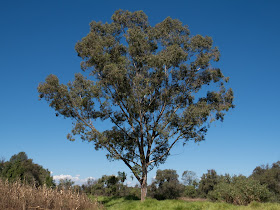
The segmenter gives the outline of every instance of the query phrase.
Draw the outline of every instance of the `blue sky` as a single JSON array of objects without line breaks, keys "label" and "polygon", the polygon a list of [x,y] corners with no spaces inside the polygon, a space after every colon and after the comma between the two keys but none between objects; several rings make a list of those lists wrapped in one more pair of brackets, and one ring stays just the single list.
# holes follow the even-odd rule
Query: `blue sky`
[{"label": "blue sky", "polygon": [[[192,34],[210,35],[221,52],[221,59],[217,66],[221,68],[224,74],[230,77],[230,86],[234,91],[236,108],[228,112],[223,123],[217,122],[210,128],[205,141],[199,144],[189,143],[184,147],[180,144],[175,147],[167,161],[160,169],[175,169],[180,176],[184,170],[193,170],[199,177],[209,169],[214,169],[220,174],[224,173],[249,175],[256,166],[280,160],[279,122],[280,114],[279,80],[280,76],[279,65],[280,2],[276,0],[260,1],[246,0],[224,1],[220,0],[178,1],[112,1],[64,1],[44,0],[14,1],[0,1],[0,69],[1,73],[0,78],[0,156],[9,159],[13,154],[24,151],[36,162],[53,172],[53,175],[70,175],[77,181],[90,177],[98,178],[105,174],[115,174],[119,171],[125,171],[131,175],[122,162],[108,162],[103,151],[95,151],[91,144],[78,140],[70,143],[65,137],[72,127],[71,121],[55,116],[54,111],[43,101],[38,100],[37,86],[48,74],[55,74],[64,82],[72,80],[75,72],[80,72],[80,60],[74,49],[75,43],[88,33],[90,20],[108,22],[116,9],[123,9],[132,11],[142,10],[148,15],[150,23],[154,25],[169,16],[176,18],[188,25]],[[156,168],[149,175],[149,181],[156,174]]]}]

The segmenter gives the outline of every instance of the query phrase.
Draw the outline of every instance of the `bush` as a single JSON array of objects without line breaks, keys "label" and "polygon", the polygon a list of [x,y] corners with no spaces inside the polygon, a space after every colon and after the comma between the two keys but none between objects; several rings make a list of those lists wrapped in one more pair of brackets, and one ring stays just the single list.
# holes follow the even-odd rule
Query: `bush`
[{"label": "bush", "polygon": [[261,185],[259,181],[251,179],[252,178],[247,178],[244,176],[235,176],[228,182],[222,181],[215,186],[213,191],[209,192],[208,196],[211,200],[220,201],[224,201],[228,203],[232,203],[238,205],[247,205],[253,201],[262,202],[264,202],[269,201],[273,194],[269,192],[269,191],[265,185]]},{"label": "bush", "polygon": [[157,189],[154,195],[154,199],[155,198],[159,200],[171,199],[175,199],[181,196],[182,192],[183,192],[184,186],[179,183],[169,182],[165,182]]},{"label": "bush", "polygon": [[153,182],[150,187],[149,185],[148,192],[149,196],[150,196],[159,200],[170,199],[175,199],[181,196],[184,190],[184,186],[178,182],[178,176],[175,170],[167,169],[165,170],[158,170],[156,176],[155,182]]},{"label": "bush", "polygon": [[196,190],[195,186],[191,186],[193,185],[189,186],[185,186],[184,195],[185,196],[190,198],[194,198],[198,196],[197,189]]},{"label": "bush", "polygon": [[259,166],[255,168],[251,176],[251,178],[252,178],[259,181],[262,185],[266,185],[269,190],[273,193],[275,194],[275,200],[278,201],[280,200],[280,161],[277,162],[272,164],[272,166],[267,165],[265,166]]},{"label": "bush", "polygon": [[126,192],[125,196],[128,197],[133,198],[133,200],[137,200],[140,199],[141,195],[141,188],[137,187],[139,186],[137,185],[134,187],[126,187]]},{"label": "bush", "polygon": [[203,174],[200,180],[199,184],[199,188],[198,188],[200,196],[206,198],[209,192],[213,191],[215,186],[218,184],[219,180],[220,177],[218,176],[216,171],[212,169],[211,170],[207,170],[209,171],[205,174]]}]

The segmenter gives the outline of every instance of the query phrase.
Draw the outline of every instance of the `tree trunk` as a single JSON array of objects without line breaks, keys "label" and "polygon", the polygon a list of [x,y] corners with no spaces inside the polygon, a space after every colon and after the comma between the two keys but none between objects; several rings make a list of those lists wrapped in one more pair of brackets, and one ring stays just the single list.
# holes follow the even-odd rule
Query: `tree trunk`
[{"label": "tree trunk", "polygon": [[142,177],[141,188],[141,202],[142,202],[146,199],[147,193],[147,170],[146,167],[143,171]]}]

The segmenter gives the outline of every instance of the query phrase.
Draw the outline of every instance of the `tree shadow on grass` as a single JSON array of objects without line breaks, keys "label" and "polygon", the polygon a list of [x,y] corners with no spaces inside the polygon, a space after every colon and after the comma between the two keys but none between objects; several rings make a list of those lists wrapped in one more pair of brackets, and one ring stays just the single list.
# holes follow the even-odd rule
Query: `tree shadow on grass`
[{"label": "tree shadow on grass", "polygon": [[129,196],[125,196],[124,199],[127,200],[140,200],[140,198],[134,195],[127,195]]}]

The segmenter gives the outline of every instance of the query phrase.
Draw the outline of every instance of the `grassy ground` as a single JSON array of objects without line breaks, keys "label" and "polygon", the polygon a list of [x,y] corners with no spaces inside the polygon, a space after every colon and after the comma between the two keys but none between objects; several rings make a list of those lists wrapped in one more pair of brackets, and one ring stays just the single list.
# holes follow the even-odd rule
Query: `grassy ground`
[{"label": "grassy ground", "polygon": [[102,203],[106,209],[111,210],[109,209],[119,210],[117,209],[124,210],[147,210],[145,209],[156,210],[170,209],[179,210],[223,210],[227,209],[231,210],[256,210],[254,209],[261,210],[280,210],[280,204],[272,203],[260,203],[254,202],[247,206],[237,206],[225,203],[216,203],[205,201],[196,201],[190,202],[182,200],[169,200],[159,201],[152,199],[148,199],[144,202],[140,202],[139,200],[134,200],[128,197],[119,198],[109,197],[98,197],[98,201]]}]

